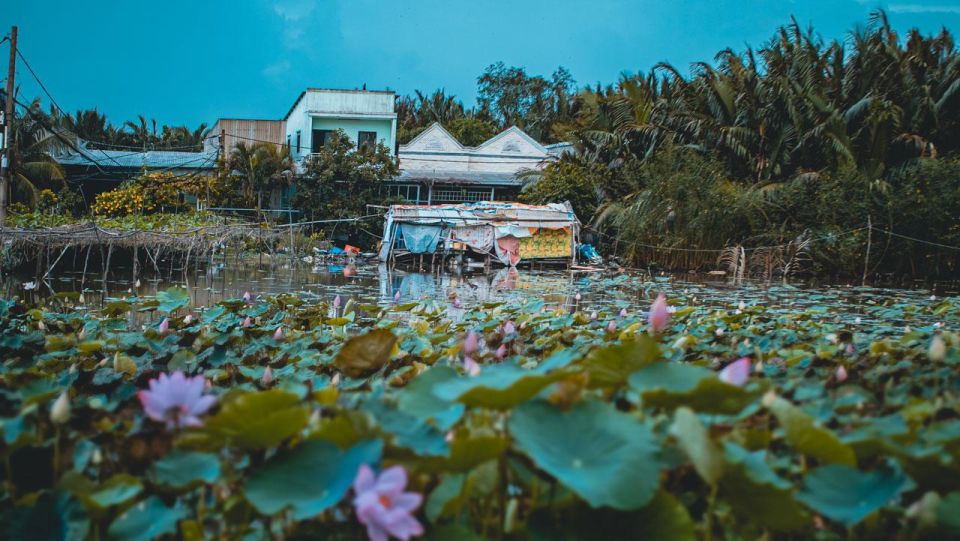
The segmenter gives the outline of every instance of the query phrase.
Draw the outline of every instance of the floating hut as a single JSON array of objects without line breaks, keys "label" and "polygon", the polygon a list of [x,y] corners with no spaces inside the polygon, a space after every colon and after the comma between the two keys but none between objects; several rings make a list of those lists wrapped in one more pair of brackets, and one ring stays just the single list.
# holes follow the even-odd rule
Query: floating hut
[{"label": "floating hut", "polygon": [[391,205],[385,216],[383,239],[379,254],[380,261],[397,262],[419,256],[422,267],[424,256],[430,256],[431,268],[439,255],[441,266],[447,257],[453,256],[482,261],[488,266],[493,262],[508,266],[516,266],[522,262],[553,262],[571,265],[576,264],[577,246],[579,241],[580,223],[569,204],[528,205],[514,202],[481,201],[472,203],[436,205]]}]

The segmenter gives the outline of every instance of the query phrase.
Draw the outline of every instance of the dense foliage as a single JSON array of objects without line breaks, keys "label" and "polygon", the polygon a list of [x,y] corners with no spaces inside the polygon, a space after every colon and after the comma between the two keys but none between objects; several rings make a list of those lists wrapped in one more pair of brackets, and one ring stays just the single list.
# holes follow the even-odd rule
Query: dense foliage
[{"label": "dense foliage", "polygon": [[[956,536],[959,498],[957,372],[960,314],[957,302],[860,289],[861,306],[847,305],[837,293],[803,294],[791,288],[772,288],[761,298],[704,301],[709,292],[696,287],[676,294],[673,313],[655,304],[649,321],[636,300],[668,285],[620,277],[592,283],[605,297],[592,307],[558,291],[544,299],[464,307],[428,300],[384,306],[315,302],[293,296],[225,301],[197,314],[187,310],[187,291],[172,288],[151,299],[117,299],[93,314],[76,294],[58,295],[37,308],[14,301],[0,302],[0,343],[5,359],[0,377],[5,537],[11,539],[148,538],[177,531],[185,538],[364,536],[351,510],[349,487],[362,463],[378,469],[400,464],[410,476],[407,489],[425,495],[417,515],[431,538],[620,539],[628,532],[655,539],[860,538],[943,539]],[[160,373],[200,374],[213,386],[168,397],[187,401],[194,417],[171,417],[143,390]],[[163,393],[168,381],[148,386],[153,393]]]}]

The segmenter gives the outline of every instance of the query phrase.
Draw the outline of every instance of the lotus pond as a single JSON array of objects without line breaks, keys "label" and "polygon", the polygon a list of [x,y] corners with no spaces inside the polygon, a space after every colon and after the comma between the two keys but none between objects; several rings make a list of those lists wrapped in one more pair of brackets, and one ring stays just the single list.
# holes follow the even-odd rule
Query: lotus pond
[{"label": "lotus pond", "polygon": [[[732,287],[638,277],[506,272],[478,278],[336,270],[324,278],[290,278],[288,288],[269,276],[244,299],[244,284],[187,283],[185,288],[150,283],[104,293],[8,290],[12,297],[0,302],[0,450],[3,456],[2,537],[9,539],[380,539],[415,536],[431,539],[948,539],[960,536],[960,376],[960,299],[930,292],[863,288]],[[671,306],[665,321],[647,321],[651,303],[662,292]]]}]

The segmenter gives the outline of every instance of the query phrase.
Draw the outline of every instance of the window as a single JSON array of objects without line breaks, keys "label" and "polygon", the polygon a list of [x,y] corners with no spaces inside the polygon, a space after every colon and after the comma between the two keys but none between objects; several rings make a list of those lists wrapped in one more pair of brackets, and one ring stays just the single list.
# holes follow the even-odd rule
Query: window
[{"label": "window", "polygon": [[326,130],[314,129],[312,132],[312,145],[311,152],[316,153],[320,151],[321,147],[328,145],[331,141],[334,134],[334,130]]},{"label": "window", "polygon": [[433,202],[457,203],[483,201],[491,199],[492,194],[491,190],[477,191],[479,190],[469,190],[462,188],[450,188],[448,189],[434,189],[432,199]]},{"label": "window", "polygon": [[291,146],[291,136],[292,135],[288,134],[286,140],[286,146],[287,150],[290,150]]},{"label": "window", "polygon": [[301,151],[301,134],[300,130],[297,130],[296,135],[296,151],[298,155]]},{"label": "window", "polygon": [[358,134],[358,148],[362,150],[365,149],[373,151],[376,147],[377,141],[377,132],[373,131],[360,131]]},{"label": "window", "polygon": [[420,186],[415,184],[408,185],[405,184],[401,185],[386,185],[387,198],[401,198],[410,203],[419,203]]}]

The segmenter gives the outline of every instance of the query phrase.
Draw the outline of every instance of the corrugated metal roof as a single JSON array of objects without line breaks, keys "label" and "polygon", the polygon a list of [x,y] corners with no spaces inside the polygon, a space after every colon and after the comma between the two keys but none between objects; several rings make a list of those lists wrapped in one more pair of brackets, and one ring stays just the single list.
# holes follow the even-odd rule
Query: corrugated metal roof
[{"label": "corrugated metal roof", "polygon": [[102,168],[118,168],[135,169],[144,167],[148,168],[185,169],[212,169],[216,167],[217,151],[207,152],[155,151],[107,150],[87,148],[86,142],[82,142],[77,146],[81,152],[69,150],[53,154],[53,158],[61,165],[72,166],[93,166],[98,165]]},{"label": "corrugated metal roof", "polygon": [[442,223],[462,225],[494,224],[498,226],[511,225],[556,229],[580,223],[571,208],[564,204],[556,203],[545,205],[530,205],[513,202],[500,202],[482,201],[484,202],[442,205],[392,205],[388,212],[394,222],[404,222],[425,224]]}]

